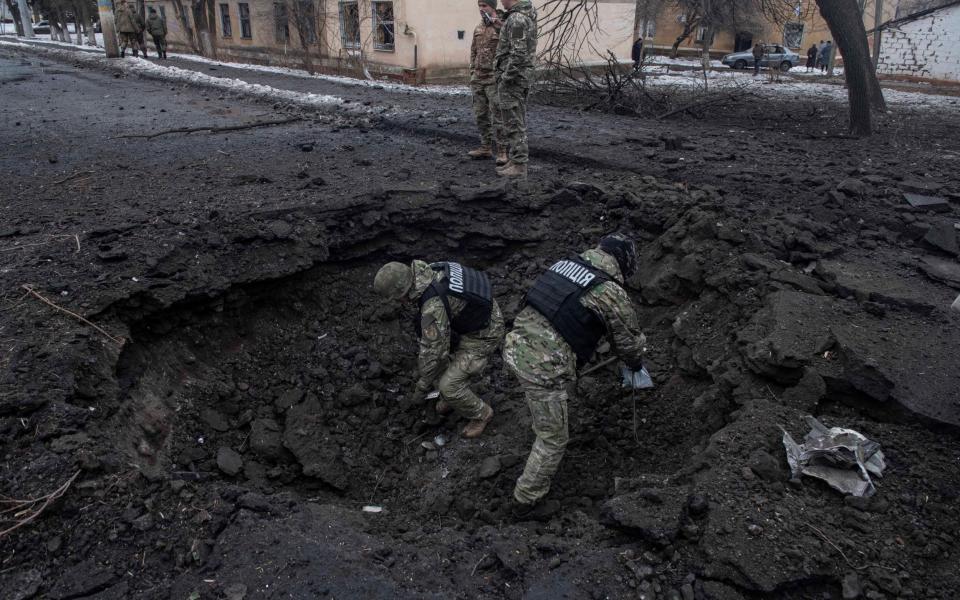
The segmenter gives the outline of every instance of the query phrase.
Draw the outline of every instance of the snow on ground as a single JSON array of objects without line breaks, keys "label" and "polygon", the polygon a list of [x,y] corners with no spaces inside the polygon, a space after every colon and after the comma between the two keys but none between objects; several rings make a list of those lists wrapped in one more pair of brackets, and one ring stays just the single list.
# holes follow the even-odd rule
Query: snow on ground
[{"label": "snow on ground", "polygon": [[[156,64],[141,58],[126,58],[122,60],[109,59],[98,54],[55,48],[45,48],[46,52],[68,60],[82,62],[90,66],[116,68],[125,72],[164,80],[203,85],[224,90],[272,100],[281,100],[316,109],[338,109],[353,112],[371,113],[378,109],[366,108],[362,109],[353,105],[345,107],[343,99],[335,96],[298,92],[250,83],[237,79],[214,77],[190,70]],[[0,46],[30,48],[31,44],[4,40],[0,40]]]},{"label": "snow on ground", "polygon": [[[31,41],[64,48],[47,50],[76,60],[77,55],[85,56],[82,60],[159,78],[209,85],[221,89],[292,102],[313,107],[343,105],[343,100],[336,96],[302,93],[246,82],[242,80],[219,77],[139,59],[110,60],[84,47],[46,39],[36,39]],[[795,67],[777,83],[769,81],[769,70],[754,78],[752,70],[714,69],[706,71],[706,85],[709,90],[732,90],[742,87],[762,97],[773,97],[780,95],[844,102],[848,99],[846,87],[837,83],[818,82],[819,73],[806,73],[804,67]],[[345,85],[373,87],[392,91],[449,96],[470,95],[469,87],[462,85],[443,85],[415,86],[380,80],[365,80],[322,74],[311,75],[303,70],[285,67],[225,62],[189,54],[171,54],[175,57],[194,62],[252,71],[323,80]],[[654,69],[647,72],[647,85],[699,89],[704,87],[704,74],[702,70],[668,70],[669,65],[699,66],[699,60],[656,56]],[[884,93],[889,105],[916,108],[956,107],[960,104],[959,97],[902,91],[886,88]],[[0,45],[29,46],[7,35],[8,41],[0,40]],[[836,69],[835,74],[842,75],[842,69]]]}]

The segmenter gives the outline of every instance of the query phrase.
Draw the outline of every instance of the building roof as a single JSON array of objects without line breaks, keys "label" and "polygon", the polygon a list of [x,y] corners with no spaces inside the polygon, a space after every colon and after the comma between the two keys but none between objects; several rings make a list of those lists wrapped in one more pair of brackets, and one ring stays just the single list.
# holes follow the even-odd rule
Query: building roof
[{"label": "building roof", "polygon": [[890,20],[868,31],[868,33],[875,31],[879,29],[881,30],[919,19],[935,12],[960,5],[960,0],[953,0],[939,5],[915,12],[902,17]]}]

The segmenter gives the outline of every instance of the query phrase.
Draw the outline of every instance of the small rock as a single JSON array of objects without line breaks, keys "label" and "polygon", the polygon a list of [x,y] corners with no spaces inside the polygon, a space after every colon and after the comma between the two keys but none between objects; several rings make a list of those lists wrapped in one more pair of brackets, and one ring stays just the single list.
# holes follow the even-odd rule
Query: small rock
[{"label": "small rock", "polygon": [[229,447],[219,447],[217,455],[217,464],[220,470],[226,474],[231,476],[235,476],[243,469],[243,459],[239,453]]},{"label": "small rock", "polygon": [[247,586],[242,583],[233,583],[224,588],[223,592],[225,600],[244,600],[247,594]]},{"label": "small rock", "polygon": [[854,600],[861,597],[862,591],[861,583],[857,573],[848,573],[842,580],[842,598],[845,600]]},{"label": "small rock", "polygon": [[944,221],[933,225],[927,233],[923,236],[923,241],[930,246],[951,255],[956,256],[960,253],[960,248],[957,241],[957,233],[951,223]]},{"label": "small rock", "polygon": [[860,180],[853,178],[849,178],[840,182],[836,189],[849,197],[857,197],[862,196],[866,189],[866,185]]},{"label": "small rock", "polygon": [[764,531],[762,527],[758,525],[754,524],[748,524],[747,529],[748,533],[754,536],[758,536],[762,535],[763,531]]},{"label": "small rock", "polygon": [[496,475],[501,469],[501,462],[498,456],[492,456],[484,459],[481,464],[478,475],[480,479],[487,479]]}]

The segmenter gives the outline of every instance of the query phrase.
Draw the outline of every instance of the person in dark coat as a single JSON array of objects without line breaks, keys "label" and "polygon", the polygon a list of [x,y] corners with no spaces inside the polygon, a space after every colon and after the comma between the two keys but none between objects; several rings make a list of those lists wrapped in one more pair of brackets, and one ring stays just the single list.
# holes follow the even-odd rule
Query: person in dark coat
[{"label": "person in dark coat", "polygon": [[761,63],[764,55],[764,48],[760,43],[756,43],[752,50],[752,54],[754,59],[754,76],[758,75],[761,67]]},{"label": "person in dark coat", "polygon": [[816,67],[818,53],[818,48],[816,44],[814,44],[808,49],[807,53],[806,72],[812,72]]},{"label": "person in dark coat", "polygon": [[157,52],[158,58],[167,59],[165,38],[167,34],[167,27],[164,18],[157,12],[155,8],[150,7],[146,27],[152,38]]},{"label": "person in dark coat", "polygon": [[820,49],[818,55],[818,62],[821,72],[825,73],[828,69],[830,58],[832,51],[832,41],[827,41]]},{"label": "person in dark coat", "polygon": [[634,63],[634,70],[639,70],[640,69],[643,56],[643,38],[641,37],[634,42],[631,52],[631,57]]}]

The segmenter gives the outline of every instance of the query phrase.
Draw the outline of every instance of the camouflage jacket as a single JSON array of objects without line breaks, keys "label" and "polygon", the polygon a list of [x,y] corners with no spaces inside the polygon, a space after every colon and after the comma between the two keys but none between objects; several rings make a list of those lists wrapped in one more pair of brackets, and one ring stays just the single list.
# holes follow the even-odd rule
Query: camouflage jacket
[{"label": "camouflage jacket", "polygon": [[494,62],[500,38],[499,29],[482,21],[475,30],[473,36],[470,64],[471,70],[471,83],[478,83],[487,84],[495,82]]},{"label": "camouflage jacket", "polygon": [[128,5],[120,5],[115,11],[115,28],[118,33],[134,34],[139,32],[137,21],[137,13]]},{"label": "camouflage jacket", "polygon": [[[419,376],[418,387],[428,389],[437,379],[446,367],[451,349],[452,335],[450,316],[457,316],[466,305],[464,301],[452,296],[448,296],[448,302],[452,315],[447,315],[441,298],[436,296],[426,301],[420,311],[421,337],[419,341],[419,353],[418,360]],[[444,273],[435,271],[424,261],[414,260],[411,265],[414,275],[414,284],[407,298],[416,304],[432,282],[444,280]],[[502,320],[498,306],[494,300],[491,323],[487,328],[465,336],[461,341],[461,345],[468,338],[491,342],[495,346],[502,334]]]},{"label": "camouflage jacket", "polygon": [[152,13],[147,20],[147,31],[154,37],[167,35],[167,27],[164,19],[157,13]]},{"label": "camouflage jacket", "polygon": [[501,32],[495,60],[495,69],[498,82],[511,86],[530,86],[537,44],[537,11],[529,0],[520,0],[509,10]]},{"label": "camouflage jacket", "polygon": [[[526,307],[516,317],[513,330],[507,336],[503,354],[505,360],[523,380],[545,387],[555,387],[562,386],[576,379],[576,356],[573,350],[542,314],[530,307]],[[605,325],[607,336],[615,353],[627,363],[636,364],[641,362],[646,339],[640,328],[637,316],[629,296],[622,286],[623,279],[617,262],[612,256],[597,249],[591,249],[580,255],[582,259],[609,274],[612,279],[593,288],[580,299],[581,303],[599,316]]]}]

